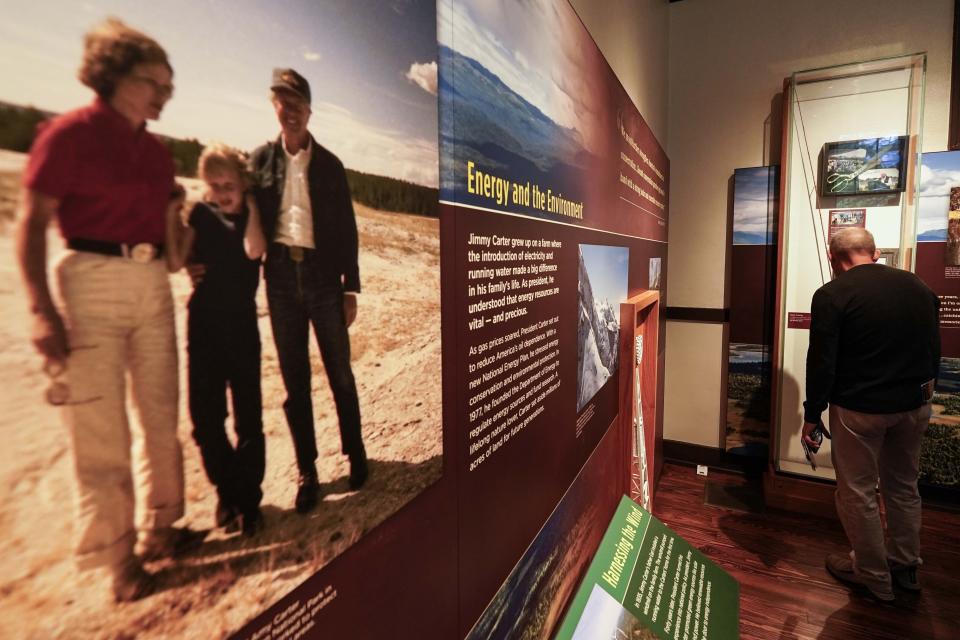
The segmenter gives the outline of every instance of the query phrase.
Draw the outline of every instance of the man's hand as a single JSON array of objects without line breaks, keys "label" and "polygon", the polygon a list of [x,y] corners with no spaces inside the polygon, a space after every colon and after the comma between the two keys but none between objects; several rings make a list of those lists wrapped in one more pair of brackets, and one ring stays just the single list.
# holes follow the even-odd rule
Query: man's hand
[{"label": "man's hand", "polygon": [[190,263],[184,266],[194,288],[202,281],[205,274],[206,268],[204,264],[200,263]]},{"label": "man's hand", "polygon": [[187,194],[185,188],[178,182],[174,182],[169,198],[169,204],[176,207],[182,207],[186,199]]},{"label": "man's hand", "polygon": [[351,326],[357,316],[357,296],[350,293],[345,293],[343,302],[344,304],[345,322],[347,327]]},{"label": "man's hand", "polygon": [[60,362],[64,362],[69,354],[69,345],[64,324],[57,310],[50,309],[43,311],[37,311],[33,313],[32,341],[38,352],[46,359]]},{"label": "man's hand", "polygon": [[816,429],[817,423],[804,422],[802,429],[802,438],[806,444],[815,450],[819,448],[820,444],[813,440],[811,436],[812,432]]}]

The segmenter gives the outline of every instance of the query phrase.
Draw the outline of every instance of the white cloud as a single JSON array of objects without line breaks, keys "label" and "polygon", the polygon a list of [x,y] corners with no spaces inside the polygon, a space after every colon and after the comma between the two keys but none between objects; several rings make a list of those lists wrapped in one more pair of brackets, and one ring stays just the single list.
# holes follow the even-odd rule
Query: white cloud
[{"label": "white cloud", "polygon": [[439,181],[438,172],[438,150],[436,140],[413,138],[399,131],[383,128],[360,121],[349,111],[329,103],[321,103],[314,106],[310,127],[318,141],[338,156],[346,167],[360,171],[399,179],[430,187],[437,187]]},{"label": "white cloud", "polygon": [[917,225],[917,233],[920,234],[926,231],[937,229],[945,229],[947,226],[949,203],[949,198],[944,196],[921,198],[919,202],[919,213]]},{"label": "white cloud", "polygon": [[[438,4],[438,18],[441,43],[464,55],[480,62],[512,90],[522,96],[561,126],[572,128],[575,123],[571,110],[564,105],[555,105],[552,100],[559,92],[553,82],[539,72],[535,64],[529,72],[517,63],[517,50],[507,46],[496,33],[474,18],[464,4],[443,2]],[[479,13],[485,12],[492,15],[480,16],[485,23],[504,26],[509,18],[515,20],[517,16],[509,16],[503,6],[478,5],[471,7]],[[549,40],[545,38],[530,38],[535,41]],[[520,54],[528,62],[530,57]],[[546,28],[541,33],[551,33]]]},{"label": "white cloud", "polygon": [[734,208],[734,230],[738,232],[751,233],[766,233],[772,221],[769,209],[769,201],[765,198],[750,199],[739,197]]},{"label": "white cloud", "polygon": [[[595,59],[587,47],[594,47],[571,7],[548,0],[526,0],[522,3],[511,0],[459,0],[454,3],[444,2],[438,3],[438,36],[441,44],[478,61],[512,90],[534,105],[559,126],[577,131],[583,144],[591,151],[600,152],[611,122],[605,122],[601,108],[606,91],[606,77],[596,72]],[[529,24],[539,25],[534,37],[529,30]]]},{"label": "white cloud", "polygon": [[436,96],[438,83],[437,76],[438,72],[437,61],[426,63],[420,63],[414,62],[404,76],[409,80],[417,85],[430,94]]},{"label": "white cloud", "polygon": [[[399,179],[430,187],[438,186],[438,151],[436,139],[415,138],[406,133],[362,120],[346,108],[327,102],[313,104],[309,128],[318,141],[339,157],[347,168],[367,173]],[[189,102],[172,102],[163,119],[149,129],[178,137],[197,137],[204,143],[219,141],[248,151],[261,144],[278,136],[280,129],[268,97],[262,93],[232,91],[224,92],[211,91],[193,96]],[[230,117],[215,117],[215,114],[230,114]]]},{"label": "white cloud", "polygon": [[520,50],[514,52],[514,57],[519,65],[526,70],[530,71],[530,65],[526,58]]},{"label": "white cloud", "polygon": [[960,187],[960,170],[940,169],[941,170],[932,169],[927,166],[923,166],[920,188],[920,197],[941,196],[949,196],[950,189],[953,187]]},{"label": "white cloud", "polygon": [[312,62],[317,61],[321,59],[321,54],[314,51],[307,50],[303,52],[303,58],[308,61]]},{"label": "white cloud", "polygon": [[389,4],[394,13],[398,15],[404,15],[409,8],[411,4],[411,0],[395,0]]}]

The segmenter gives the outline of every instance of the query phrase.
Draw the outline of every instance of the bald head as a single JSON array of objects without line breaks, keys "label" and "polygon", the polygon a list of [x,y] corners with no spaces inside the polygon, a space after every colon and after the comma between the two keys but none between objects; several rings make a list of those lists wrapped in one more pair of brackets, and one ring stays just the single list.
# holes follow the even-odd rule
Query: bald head
[{"label": "bald head", "polygon": [[841,230],[830,239],[829,246],[830,259],[835,272],[841,273],[857,265],[876,262],[879,256],[873,235],[864,228],[852,227]]}]

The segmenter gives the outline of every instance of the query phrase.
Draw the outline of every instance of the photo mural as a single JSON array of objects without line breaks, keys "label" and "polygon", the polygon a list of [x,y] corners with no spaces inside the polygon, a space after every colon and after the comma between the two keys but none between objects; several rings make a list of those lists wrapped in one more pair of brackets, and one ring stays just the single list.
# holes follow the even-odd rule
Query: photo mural
[{"label": "photo mural", "polygon": [[[628,488],[630,440],[618,427],[621,376],[619,303],[650,288],[666,293],[669,160],[567,0],[290,1],[280,11],[246,0],[225,8],[176,0],[155,5],[110,0],[99,4],[20,5],[0,27],[6,81],[0,91],[0,244],[13,259],[6,262],[0,371],[9,381],[0,397],[0,430],[7,438],[2,473],[0,637],[287,638],[463,637],[512,637],[496,612],[514,612],[545,636],[555,629],[600,540],[588,523],[607,520]],[[160,303],[165,364],[143,366],[133,345],[150,290]],[[31,341],[38,313],[53,328],[62,320],[65,349],[40,356]],[[90,297],[137,312],[78,315],[76,303]],[[663,344],[646,347],[663,380]],[[105,335],[108,320],[119,317],[133,328]],[[237,296],[235,306],[202,303],[210,296]],[[165,467],[157,466],[157,435],[162,432]],[[89,424],[109,425],[111,438],[90,430]],[[113,272],[140,274],[118,284]],[[542,562],[562,573],[543,576]]]},{"label": "photo mural", "polygon": [[[438,4],[441,216],[455,227],[448,245],[455,254],[455,302],[450,315],[457,352],[453,372],[459,382],[455,414],[461,502],[459,536],[461,585],[460,618],[465,632],[490,603],[513,619],[517,588],[528,594],[517,616],[547,616],[531,637],[551,636],[570,584],[554,585],[548,574],[531,573],[528,554],[549,559],[551,545],[581,544],[584,535],[569,531],[581,507],[561,506],[579,494],[575,484],[595,476],[594,465],[617,464],[617,446],[597,446],[616,433],[621,376],[626,369],[619,362],[619,303],[646,290],[663,286],[666,276],[669,163],[665,153],[566,0],[509,1],[443,0]],[[473,631],[474,637],[515,638],[506,620],[487,614]],[[607,518],[626,488],[616,483],[590,494]],[[566,575],[582,575],[589,558],[577,548],[563,560]],[[649,357],[659,360],[662,381],[662,345],[648,345]]]},{"label": "photo mural", "polygon": [[777,166],[736,169],[733,178],[732,235],[730,289],[730,318],[727,389],[727,411],[725,449],[735,454],[766,458],[769,440],[771,367],[770,354],[773,326],[774,287],[776,265],[777,233],[776,225],[779,187],[779,172]]},{"label": "photo mural", "polygon": [[[367,540],[443,475],[441,326],[436,17],[434,2],[292,1],[280,12],[250,1],[224,7],[173,0],[154,5],[114,0],[94,5],[59,2],[10,8],[0,29],[5,69],[0,104],[0,230],[5,272],[2,373],[10,382],[2,393],[0,425],[12,456],[2,464],[4,585],[0,637],[220,637],[244,628],[252,635],[334,627],[323,616],[351,598],[345,584],[365,572],[361,563],[344,572],[344,557]],[[101,360],[110,357],[100,337],[86,345],[63,304],[66,290],[53,294],[74,340],[64,376],[52,380],[30,341],[29,297],[13,259],[16,227],[27,190],[63,196],[48,242],[50,272],[76,272],[56,290],[84,281],[116,299],[123,282],[94,281],[94,265],[73,269],[80,255],[113,262],[122,259],[66,249],[64,240],[126,241],[77,222],[82,202],[91,201],[95,216],[119,206],[119,185],[103,196],[94,189],[98,180],[130,181],[135,158],[95,173],[85,161],[82,185],[53,177],[40,155],[71,131],[63,118],[105,120],[108,133],[75,149],[80,158],[94,157],[100,144],[115,154],[130,101],[142,95],[151,109],[139,140],[158,140],[157,153],[186,194],[185,215],[204,201],[218,214],[193,218],[197,238],[191,260],[208,263],[206,279],[195,288],[185,271],[169,276],[176,343],[171,365],[151,365],[150,376],[165,375],[180,392],[158,409],[173,413],[183,465],[158,466],[147,445],[162,427],[135,410],[110,439],[127,446],[127,463],[111,464],[103,444],[91,453],[81,446],[92,432],[85,422],[68,431],[78,410],[106,423],[109,410],[100,390],[70,376],[84,355]],[[213,298],[223,306],[231,272],[219,276],[212,237],[234,223],[218,209],[212,185],[198,169],[206,150],[221,145],[258,158],[277,151],[292,116],[276,105],[278,95],[303,99],[312,160],[323,175],[309,174],[308,190],[346,177],[342,227],[313,235],[310,245],[354,246],[357,276],[342,286],[360,293],[344,356],[335,354],[336,315],[312,315],[301,341],[313,414],[294,425],[292,361],[278,356],[294,331],[270,298],[282,285],[255,281],[248,307],[200,308]],[[194,548],[148,561],[141,550],[156,510],[150,502],[164,484],[182,484],[177,527],[203,538]],[[162,63],[125,70],[117,89],[98,94],[77,77],[86,56],[101,56],[101,65],[120,64],[109,52],[133,41]],[[92,550],[113,549],[110,537],[140,535],[134,552],[145,560],[134,580],[118,581],[117,559],[100,560]],[[260,519],[251,506],[243,527],[226,477],[231,474],[258,485]],[[272,166],[241,177],[250,193],[271,194]],[[231,351],[253,354],[245,374],[225,372]],[[60,382],[70,395],[61,410],[44,401],[44,391]],[[360,482],[347,451],[365,451],[368,477]],[[317,505],[306,510],[301,487],[312,471]],[[334,268],[308,255],[303,264],[318,272]],[[263,611],[292,592],[280,615]],[[137,586],[134,593],[118,592],[117,583]],[[349,416],[353,402],[359,411],[359,425]],[[352,373],[353,392],[340,382]],[[210,363],[201,378],[201,357]]]},{"label": "photo mural", "polygon": [[960,219],[960,200],[955,195],[960,192],[960,151],[925,153],[921,155],[916,272],[940,298],[941,361],[933,403],[934,412],[922,444],[919,479],[921,484],[960,490],[960,269],[957,258],[960,234],[954,221]]}]

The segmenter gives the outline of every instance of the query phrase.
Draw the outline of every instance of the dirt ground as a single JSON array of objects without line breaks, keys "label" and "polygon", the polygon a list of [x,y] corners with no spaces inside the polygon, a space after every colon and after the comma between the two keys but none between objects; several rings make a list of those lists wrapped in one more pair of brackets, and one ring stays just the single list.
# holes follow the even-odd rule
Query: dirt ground
[{"label": "dirt ground", "polygon": [[[352,493],[347,486],[348,460],[340,452],[336,414],[316,345],[312,345],[314,398],[323,502],[313,513],[303,517],[292,511],[297,474],[291,441],[282,411],[283,391],[261,282],[259,296],[265,433],[267,438],[267,466],[264,487],[265,530],[252,540],[213,531],[199,551],[175,563],[168,561],[148,565],[161,576],[162,591],[140,602],[116,606],[110,599],[109,578],[102,572],[78,572],[72,560],[74,484],[69,440],[56,411],[41,400],[46,381],[29,340],[27,305],[14,256],[11,223],[24,156],[0,150],[0,328],[0,638],[217,638],[229,634],[329,562],[438,478],[441,470],[440,322],[438,220],[380,212],[357,205],[363,291],[359,299],[359,317],[350,332],[371,476],[364,488]],[[216,498],[203,472],[186,410],[184,328],[190,285],[184,274],[171,276],[177,307],[178,338],[181,344],[181,404],[179,432],[185,458],[187,513],[183,523],[199,529],[211,528]],[[51,264],[63,248],[58,235],[51,231]],[[193,181],[188,186],[195,195],[199,186]]]}]

